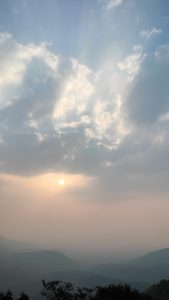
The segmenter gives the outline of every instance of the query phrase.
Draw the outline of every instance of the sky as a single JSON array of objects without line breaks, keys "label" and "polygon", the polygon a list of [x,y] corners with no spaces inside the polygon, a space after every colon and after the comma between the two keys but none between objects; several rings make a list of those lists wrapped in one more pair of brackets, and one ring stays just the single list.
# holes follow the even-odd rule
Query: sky
[{"label": "sky", "polygon": [[0,235],[10,238],[32,242],[45,247],[103,253],[137,253],[169,246],[169,183],[169,4],[168,0],[19,0],[0,0],[0,189]]}]

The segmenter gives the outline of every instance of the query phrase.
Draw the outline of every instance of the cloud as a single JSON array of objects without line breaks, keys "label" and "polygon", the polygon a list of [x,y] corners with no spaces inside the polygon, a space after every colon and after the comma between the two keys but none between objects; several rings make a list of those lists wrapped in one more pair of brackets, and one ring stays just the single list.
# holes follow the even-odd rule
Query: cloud
[{"label": "cloud", "polygon": [[117,64],[118,68],[123,71],[125,71],[128,75],[128,80],[131,81],[132,81],[140,70],[141,65],[145,57],[145,55],[142,50],[142,47],[139,45],[138,45],[134,47],[133,52],[133,53],[126,57],[125,58],[125,59]]},{"label": "cloud", "polygon": [[115,9],[121,5],[122,5],[123,1],[124,0],[98,0],[98,3],[102,3],[101,4],[106,13],[108,13],[112,11],[114,9]]},{"label": "cloud", "polygon": [[0,170],[4,173],[12,173],[20,175],[33,175],[60,172],[79,174],[91,176],[95,179],[85,195],[98,199],[105,197],[110,200],[136,196],[138,192],[143,196],[154,191],[154,182],[159,193],[168,193],[168,185],[165,179],[168,175],[169,165],[168,155],[169,147],[168,141],[169,123],[168,114],[169,110],[168,93],[169,49],[167,45],[159,48],[152,54],[145,54],[142,46],[135,46],[132,51],[122,58],[110,64],[110,58],[100,69],[95,71],[73,58],[65,58],[52,52],[48,44],[44,43],[38,45],[18,43],[9,33],[2,33],[0,37],[1,48],[0,53],[0,65],[3,70],[0,77]]},{"label": "cloud", "polygon": [[149,39],[154,36],[159,35],[162,33],[162,29],[153,27],[151,30],[145,30],[141,31],[140,36],[145,38],[148,39]]},{"label": "cloud", "polygon": [[123,2],[123,0],[109,0],[107,3],[107,9],[110,10],[122,4]]},{"label": "cloud", "polygon": [[[122,119],[122,103],[121,97],[116,86],[121,76],[119,70],[119,78],[115,75],[118,70],[116,66],[114,71],[103,69],[102,71],[95,72],[87,66],[81,64],[74,58],[65,59],[52,53],[45,42],[39,45],[29,44],[25,45],[18,43],[9,33],[2,33],[0,37],[1,46],[0,59],[0,64],[3,69],[0,80],[1,88],[0,100],[1,140],[4,142],[0,144],[1,166],[2,171],[27,174],[33,174],[45,171],[67,169],[74,172],[92,172],[96,172],[95,168],[102,162],[104,155],[107,155],[108,150],[117,146],[128,132]],[[105,76],[109,77],[113,84],[111,88],[109,81],[105,82]],[[112,72],[111,77],[108,75]]]}]

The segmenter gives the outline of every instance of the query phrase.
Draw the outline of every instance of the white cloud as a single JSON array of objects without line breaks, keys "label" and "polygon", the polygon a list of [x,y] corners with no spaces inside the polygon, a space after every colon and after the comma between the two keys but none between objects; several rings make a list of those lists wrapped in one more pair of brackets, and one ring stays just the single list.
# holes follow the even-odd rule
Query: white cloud
[{"label": "white cloud", "polygon": [[122,61],[117,64],[118,68],[122,71],[126,71],[128,75],[128,80],[131,81],[132,81],[139,71],[142,63],[145,57],[145,55],[142,50],[142,47],[140,46],[135,46],[134,49],[133,53],[128,56]]},{"label": "white cloud", "polygon": [[[4,71],[1,75],[0,144],[0,170],[4,172],[23,174],[34,174],[48,172],[62,172],[62,171],[94,175],[101,174],[102,180],[98,178],[99,186],[106,184],[107,189],[117,193],[121,190],[125,191],[131,188],[135,190],[133,183],[139,188],[139,182],[134,183],[135,174],[141,174],[157,172],[168,168],[168,134],[166,129],[168,125],[168,101],[165,97],[168,93],[167,78],[164,78],[164,64],[168,73],[168,46],[162,47],[155,52],[152,64],[148,57],[144,54],[141,46],[135,46],[132,52],[122,59],[111,64],[109,58],[105,58],[104,64],[96,71],[74,59],[65,59],[51,52],[47,44],[36,45],[32,44],[23,45],[15,41],[8,33],[1,35],[0,65],[4,65]],[[149,126],[146,122],[146,129],[144,119],[155,122]],[[15,68],[12,80],[8,73]],[[158,85],[151,84],[155,80]],[[126,188],[121,188],[124,183]],[[154,105],[154,99],[158,103]]]},{"label": "white cloud", "polygon": [[88,105],[91,97],[94,92],[94,83],[96,79],[95,73],[87,67],[78,63],[77,61],[75,65],[73,60],[72,63],[73,63],[72,67],[73,67],[69,76],[68,75],[68,80],[66,80],[64,86],[63,86],[61,95],[56,104],[55,110],[53,115],[54,119],[65,119],[67,115],[72,114],[70,113],[75,113],[78,115],[80,115],[88,109]]},{"label": "white cloud", "polygon": [[145,30],[141,31],[140,36],[145,38],[148,39],[154,36],[158,35],[162,33],[162,29],[153,27],[151,30]]},{"label": "white cloud", "polygon": [[107,9],[110,10],[122,4],[123,2],[123,0],[109,0],[107,3]]},{"label": "white cloud", "polygon": [[[119,100],[121,96],[117,96],[117,91],[120,87],[121,75],[117,68],[108,70],[103,67],[103,69],[95,72],[88,67],[71,58],[66,60],[56,55],[49,50],[48,44],[44,43],[38,45],[30,44],[24,45],[16,41],[12,36],[4,32],[1,36],[1,41],[0,64],[4,66],[4,71],[1,75],[1,92],[0,96],[1,104],[0,118],[1,122],[1,134],[5,143],[0,149],[1,155],[7,163],[2,167],[9,171],[12,170],[16,172],[31,172],[31,169],[52,168],[53,165],[61,166],[65,157],[69,154],[74,157],[77,155],[83,158],[85,149],[93,143],[95,148],[101,147],[104,154],[103,146],[106,149],[111,149],[119,144],[127,133],[127,126],[125,127],[123,119],[122,104]],[[18,160],[23,160],[23,163],[18,164]],[[102,160],[100,153],[97,159]]]},{"label": "white cloud", "polygon": [[[47,48],[47,44],[43,43],[38,46],[32,44],[24,45],[17,43],[10,34],[5,32],[6,33],[0,33],[0,66],[1,70],[0,79],[0,88],[1,86],[0,95],[0,108],[5,106],[10,105],[18,99],[22,93],[22,98],[25,92],[22,87],[24,78],[31,63],[32,59],[42,60],[50,70],[50,75],[57,76],[57,72],[59,63],[59,58],[55,55],[50,52]],[[41,75],[40,80],[45,80],[49,74],[45,74],[43,79]],[[35,79],[38,80],[38,77]]]},{"label": "white cloud", "polygon": [[105,14],[109,14],[112,10],[120,6],[121,4],[122,6],[123,0],[97,0],[99,4],[101,4],[105,13]]}]

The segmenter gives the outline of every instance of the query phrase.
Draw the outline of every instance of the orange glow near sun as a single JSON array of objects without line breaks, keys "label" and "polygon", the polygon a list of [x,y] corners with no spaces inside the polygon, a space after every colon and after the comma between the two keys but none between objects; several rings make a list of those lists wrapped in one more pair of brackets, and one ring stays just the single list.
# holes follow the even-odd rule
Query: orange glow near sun
[{"label": "orange glow near sun", "polygon": [[[13,175],[1,174],[0,176],[0,180],[2,179],[6,182],[10,183],[13,188],[12,189],[13,193],[16,193],[16,190],[20,191],[18,187],[22,186],[24,190],[28,190],[30,195],[36,199],[49,199],[49,197],[53,197],[54,196],[56,200],[56,195],[60,193],[67,193],[67,191],[70,195],[70,191],[76,189],[83,188],[90,185],[93,179],[94,178],[84,176],[84,175],[79,174],[53,173],[47,173],[36,176],[28,177],[15,176]],[[8,190],[8,185],[6,185],[6,189]]]},{"label": "orange glow near sun", "polygon": [[58,184],[62,186],[65,184],[65,179],[64,178],[60,178],[58,181]]}]

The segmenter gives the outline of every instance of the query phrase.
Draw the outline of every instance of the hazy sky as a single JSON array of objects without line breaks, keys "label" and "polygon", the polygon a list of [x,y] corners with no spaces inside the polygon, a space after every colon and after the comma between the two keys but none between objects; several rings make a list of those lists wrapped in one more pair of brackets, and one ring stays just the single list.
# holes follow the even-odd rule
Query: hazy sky
[{"label": "hazy sky", "polygon": [[0,195],[0,234],[10,238],[28,241],[47,246],[63,248],[109,251],[147,250],[169,246],[169,64],[169,0],[6,0],[0,0]]}]

